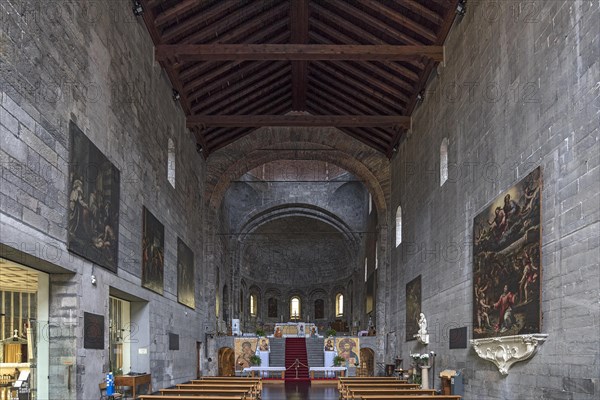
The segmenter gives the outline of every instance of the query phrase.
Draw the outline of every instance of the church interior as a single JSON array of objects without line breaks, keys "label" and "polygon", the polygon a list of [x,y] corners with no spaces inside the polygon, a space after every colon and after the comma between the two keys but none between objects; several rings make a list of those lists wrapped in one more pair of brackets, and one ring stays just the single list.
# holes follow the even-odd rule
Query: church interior
[{"label": "church interior", "polygon": [[0,9],[0,400],[161,399],[441,399],[597,399],[600,394],[600,2],[580,0],[529,1],[455,0],[163,0],[77,1],[3,0]]}]

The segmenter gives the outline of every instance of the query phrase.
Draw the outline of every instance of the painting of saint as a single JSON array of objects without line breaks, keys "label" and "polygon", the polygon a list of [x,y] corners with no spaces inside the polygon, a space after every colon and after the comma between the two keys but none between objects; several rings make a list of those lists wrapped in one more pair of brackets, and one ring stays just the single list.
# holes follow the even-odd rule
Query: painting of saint
[{"label": "painting of saint", "polygon": [[242,338],[236,338],[234,341],[234,347],[235,355],[236,359],[235,364],[236,371],[241,371],[245,368],[248,368],[252,366],[250,360],[251,357],[256,354],[257,340]]},{"label": "painting of saint", "polygon": [[342,357],[351,365],[359,365],[359,357],[357,353],[359,350],[359,338],[343,338],[341,339],[337,339],[337,347],[338,355]]},{"label": "painting of saint", "polygon": [[69,171],[68,228],[68,249],[73,252],[113,272],[117,272],[118,258],[119,203],[120,187],[120,172],[98,149],[71,120],[70,125],[70,141],[71,145]]},{"label": "painting of saint", "polygon": [[474,218],[473,255],[473,338],[482,338],[534,333],[539,333],[541,328],[541,287],[541,199],[542,181],[541,170],[539,166],[520,182],[500,195]]},{"label": "painting of saint", "polygon": [[178,301],[183,304],[193,309],[195,308],[195,289],[194,266],[194,255],[191,249],[178,237],[177,244],[177,267],[178,279],[177,283],[178,291]]},{"label": "painting of saint", "polygon": [[269,351],[269,339],[267,338],[261,338],[260,341],[259,347],[259,351]]},{"label": "painting of saint", "polygon": [[163,295],[164,277],[164,227],[148,209],[143,206],[143,226],[142,249],[142,286]]},{"label": "painting of saint", "polygon": [[406,316],[405,327],[406,341],[416,340],[417,339],[413,336],[419,332],[419,325],[418,323],[421,312],[421,274],[406,285]]}]

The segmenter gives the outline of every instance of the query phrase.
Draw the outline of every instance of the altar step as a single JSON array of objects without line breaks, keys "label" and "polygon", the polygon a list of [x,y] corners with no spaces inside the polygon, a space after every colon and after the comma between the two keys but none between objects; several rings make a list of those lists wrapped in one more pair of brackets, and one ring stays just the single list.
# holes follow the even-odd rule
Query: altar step
[{"label": "altar step", "polygon": [[269,345],[270,343],[269,366],[272,367],[285,367],[285,338],[270,338]]},{"label": "altar step", "polygon": [[[309,377],[308,360],[307,356],[306,339],[304,338],[285,338],[285,366],[286,368],[285,381],[308,381]],[[296,367],[293,366],[297,359],[299,361],[299,365],[297,369],[297,376],[296,373]]]},{"label": "altar step", "polygon": [[308,364],[306,364],[310,367],[324,367],[324,338],[306,338],[306,344]]}]

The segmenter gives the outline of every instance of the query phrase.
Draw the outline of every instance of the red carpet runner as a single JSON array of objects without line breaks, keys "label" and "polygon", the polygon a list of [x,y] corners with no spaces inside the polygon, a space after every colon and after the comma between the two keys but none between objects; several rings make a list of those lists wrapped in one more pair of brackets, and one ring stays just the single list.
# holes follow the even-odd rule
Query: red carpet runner
[{"label": "red carpet runner", "polygon": [[[308,363],[305,338],[286,338],[285,357],[285,365],[286,369],[285,376],[285,381],[309,381],[309,376]],[[297,365],[297,376],[296,373],[296,363]]]}]

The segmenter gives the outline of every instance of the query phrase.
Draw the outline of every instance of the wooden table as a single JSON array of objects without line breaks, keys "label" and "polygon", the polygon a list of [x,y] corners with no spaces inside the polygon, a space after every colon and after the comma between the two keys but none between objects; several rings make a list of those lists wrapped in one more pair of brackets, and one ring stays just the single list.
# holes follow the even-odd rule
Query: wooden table
[{"label": "wooden table", "polygon": [[132,393],[133,399],[136,399],[137,387],[141,385],[148,385],[148,390],[151,385],[151,374],[144,374],[142,375],[119,375],[115,376],[115,386],[132,386]]}]

